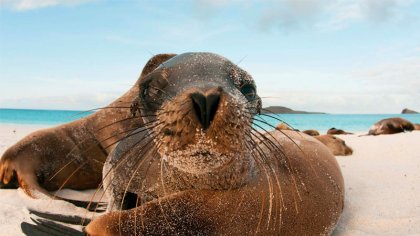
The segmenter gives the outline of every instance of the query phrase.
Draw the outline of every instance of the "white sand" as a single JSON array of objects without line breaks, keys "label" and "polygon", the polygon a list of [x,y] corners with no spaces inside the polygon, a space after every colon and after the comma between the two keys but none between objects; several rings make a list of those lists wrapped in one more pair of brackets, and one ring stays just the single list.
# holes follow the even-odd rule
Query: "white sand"
[{"label": "white sand", "polygon": [[[354,150],[354,155],[346,157],[337,157],[344,176],[346,191],[345,209],[334,235],[420,235],[420,131],[393,135],[358,137],[354,135],[340,135]],[[24,220],[28,221],[28,214],[24,211],[27,206],[47,209],[54,212],[73,211],[81,211],[62,201],[36,200],[30,199],[19,190],[0,190],[0,234],[5,232],[9,235],[22,235],[19,224]],[[0,124],[0,156],[6,148],[27,134],[39,128],[39,126],[7,125]],[[65,190],[60,195],[85,198],[89,193],[78,193],[74,191]]]},{"label": "white sand", "polygon": [[404,133],[391,135],[359,137],[352,135],[340,135],[354,150],[354,155],[347,157],[337,157],[344,177],[346,189],[344,213],[334,235],[420,235],[420,130],[409,133]]}]

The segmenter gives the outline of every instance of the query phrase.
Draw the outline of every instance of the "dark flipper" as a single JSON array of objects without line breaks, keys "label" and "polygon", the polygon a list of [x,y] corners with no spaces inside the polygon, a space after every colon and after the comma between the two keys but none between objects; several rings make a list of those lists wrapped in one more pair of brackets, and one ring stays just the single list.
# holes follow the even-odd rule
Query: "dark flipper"
[{"label": "dark flipper", "polygon": [[57,234],[50,233],[42,227],[35,225],[30,224],[25,222],[22,222],[21,225],[22,232],[26,235],[35,236],[44,236],[55,235]]},{"label": "dark flipper", "polygon": [[75,200],[63,198],[60,197],[59,199],[62,200],[69,202],[78,207],[84,208],[88,210],[88,211],[100,213],[105,211],[107,207],[107,203],[103,202],[94,202]]},{"label": "dark flipper", "polygon": [[30,224],[26,222],[21,223],[21,227],[22,231],[25,235],[36,236],[59,236],[63,235],[76,236],[83,236],[87,235],[83,230],[83,228],[78,229],[68,226],[64,224],[56,223],[52,221],[43,219],[37,219],[31,218],[32,220],[35,224]]},{"label": "dark flipper", "polygon": [[0,189],[17,189],[19,186],[18,180],[17,179],[16,174],[14,171],[13,176],[9,183],[7,184],[2,183],[1,179],[0,181]]},{"label": "dark flipper", "polygon": [[52,221],[55,221],[68,224],[79,225],[84,226],[90,223],[91,219],[87,218],[83,218],[79,216],[75,215],[66,215],[56,214],[52,213],[42,212],[32,209],[28,209],[29,213],[41,218]]},{"label": "dark flipper", "polygon": [[24,222],[21,225],[22,232],[26,235],[44,236],[48,235],[59,236],[63,235],[76,236],[84,236],[87,234],[83,232],[83,229],[77,229],[61,224],[46,220],[43,220],[39,219],[39,220],[31,218],[32,220],[35,224],[31,224]]},{"label": "dark flipper", "polygon": [[68,215],[64,215],[42,212],[32,209],[28,209],[29,213],[35,217],[31,217],[31,219],[34,224],[31,224],[26,222],[22,222],[21,225],[22,232],[26,235],[44,236],[49,235],[57,236],[62,235],[79,236],[87,234],[82,230],[84,229],[83,225],[86,225],[92,220],[88,219],[84,219],[80,216]]}]

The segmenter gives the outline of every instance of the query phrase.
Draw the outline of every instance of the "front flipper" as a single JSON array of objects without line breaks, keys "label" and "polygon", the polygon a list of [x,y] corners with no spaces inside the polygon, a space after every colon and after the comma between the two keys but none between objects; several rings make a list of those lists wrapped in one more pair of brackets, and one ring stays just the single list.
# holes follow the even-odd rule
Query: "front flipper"
[{"label": "front flipper", "polygon": [[44,236],[51,235],[57,236],[66,235],[76,236],[87,235],[84,231],[84,225],[88,224],[92,219],[86,219],[79,216],[71,215],[65,215],[50,213],[42,212],[32,209],[27,209],[31,215],[31,219],[33,224],[25,222],[22,222],[21,225],[22,232],[26,235]]},{"label": "front flipper", "polygon": [[[250,188],[228,191],[212,191],[202,190],[186,191],[174,194],[145,204],[137,208],[129,210],[108,213],[97,218],[88,225],[85,230],[90,235],[199,235],[237,235],[248,234],[251,232],[259,232],[267,222],[268,207],[262,195],[266,195],[264,192]],[[265,227],[264,232],[269,233],[266,229]]]},{"label": "front flipper", "polygon": [[26,235],[35,236],[60,236],[64,235],[75,236],[83,236],[88,235],[84,232],[82,227],[75,228],[77,227],[71,227],[67,225],[53,222],[48,220],[31,218],[34,224],[23,222],[21,225],[22,232]]},{"label": "front flipper", "polygon": [[[91,218],[86,218],[85,216],[77,215],[67,215],[42,211],[37,210],[32,208],[27,208],[28,212],[32,221],[31,223],[26,222],[22,222],[21,225],[22,232],[27,235],[76,235],[74,236],[83,235],[87,235],[84,231],[85,226],[91,222]],[[104,207],[106,208],[106,204],[99,202],[93,202],[90,207],[97,213],[102,212]],[[66,200],[83,206],[88,202],[70,200]],[[99,208],[102,211],[98,211]],[[94,211],[89,211],[92,213]]]}]

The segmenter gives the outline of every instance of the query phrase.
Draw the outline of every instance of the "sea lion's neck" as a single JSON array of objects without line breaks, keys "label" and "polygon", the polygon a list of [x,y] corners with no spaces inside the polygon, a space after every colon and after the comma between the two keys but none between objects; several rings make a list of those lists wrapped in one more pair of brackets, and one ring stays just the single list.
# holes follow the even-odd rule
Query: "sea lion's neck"
[{"label": "sea lion's neck", "polygon": [[[143,120],[135,114],[133,114],[130,108],[131,104],[138,98],[138,91],[139,91],[137,83],[131,89],[118,99],[101,110],[92,114],[94,122],[87,122],[86,125],[94,137],[98,139],[100,145],[106,150],[108,154],[113,150],[117,143],[125,137],[130,131],[143,126]],[[110,117],[114,118],[111,120],[108,118]]]}]

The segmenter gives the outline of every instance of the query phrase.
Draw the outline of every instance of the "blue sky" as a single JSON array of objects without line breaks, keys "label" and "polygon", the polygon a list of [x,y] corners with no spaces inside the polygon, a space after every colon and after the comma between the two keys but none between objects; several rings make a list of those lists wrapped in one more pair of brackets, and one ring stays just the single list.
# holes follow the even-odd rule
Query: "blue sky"
[{"label": "blue sky", "polygon": [[264,105],[283,105],[294,109],[335,113],[398,113],[406,107],[420,111],[420,2],[412,0],[275,0],[257,1],[193,0],[189,1],[81,0],[0,0],[0,108],[86,109],[104,106],[127,90],[136,80],[143,66],[153,54],[171,52],[207,51],[218,53],[238,63],[255,78],[260,96],[267,97],[263,101]]}]

